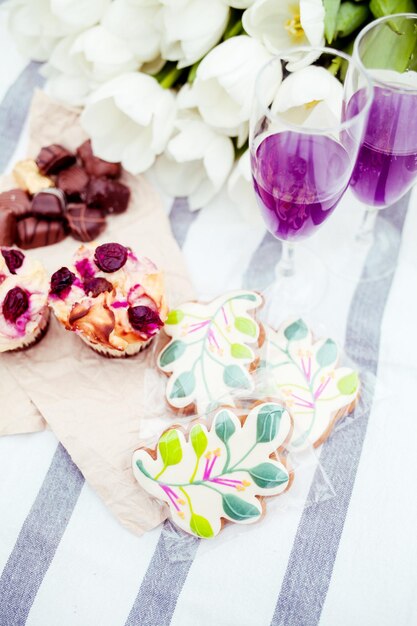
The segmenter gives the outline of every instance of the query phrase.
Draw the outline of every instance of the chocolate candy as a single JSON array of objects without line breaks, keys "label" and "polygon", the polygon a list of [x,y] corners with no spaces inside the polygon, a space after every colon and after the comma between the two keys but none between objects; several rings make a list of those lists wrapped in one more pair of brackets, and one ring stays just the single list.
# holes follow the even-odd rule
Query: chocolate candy
[{"label": "chocolate candy", "polygon": [[28,159],[27,160],[19,161],[15,166],[13,170],[13,174],[19,187],[33,195],[38,192],[54,186],[53,181],[49,178],[41,175],[35,161]]},{"label": "chocolate candy", "polygon": [[11,210],[4,210],[0,212],[0,246],[10,246],[15,243],[16,235],[16,218],[14,214]]},{"label": "chocolate candy", "polygon": [[75,163],[76,159],[75,155],[62,146],[57,144],[53,144],[47,147],[43,147],[36,158],[36,163],[39,169],[42,174],[55,174],[61,170],[67,168]]},{"label": "chocolate candy", "polygon": [[67,205],[67,217],[68,223],[72,236],[76,239],[83,242],[88,242],[94,240],[104,229],[106,225],[106,221],[99,209],[92,208],[88,208],[85,203],[71,203]]},{"label": "chocolate candy", "polygon": [[113,163],[103,160],[98,157],[94,156],[90,140],[86,140],[77,150],[77,154],[83,163],[85,169],[88,174],[93,177],[101,177],[105,176],[111,178],[119,178],[121,171],[121,163]]},{"label": "chocolate candy", "polygon": [[17,219],[31,215],[31,202],[27,193],[21,189],[12,189],[12,190],[0,193],[0,211],[11,211]]},{"label": "chocolate candy", "polygon": [[87,189],[87,203],[89,207],[92,206],[100,209],[105,213],[123,213],[127,208],[130,197],[130,192],[129,188],[118,181],[101,178],[90,180]]},{"label": "chocolate candy", "polygon": [[24,249],[30,249],[57,243],[66,237],[66,231],[65,224],[61,221],[54,221],[39,219],[35,217],[29,217],[18,221],[17,226],[17,245]]},{"label": "chocolate candy", "polygon": [[83,168],[77,165],[73,165],[73,166],[60,172],[57,178],[57,187],[64,192],[69,200],[74,201],[84,200],[86,195],[86,188],[89,181],[89,177]]},{"label": "chocolate candy", "polygon": [[57,189],[51,189],[35,195],[32,202],[32,214],[38,218],[52,220],[62,219],[64,214],[65,200],[63,192]]}]

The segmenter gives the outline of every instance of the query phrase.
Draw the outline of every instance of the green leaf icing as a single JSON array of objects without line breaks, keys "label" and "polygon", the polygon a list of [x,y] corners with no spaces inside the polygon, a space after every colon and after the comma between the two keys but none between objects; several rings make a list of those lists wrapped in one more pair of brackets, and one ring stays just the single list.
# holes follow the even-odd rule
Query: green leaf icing
[{"label": "green leaf icing", "polygon": [[350,395],[356,392],[359,384],[359,378],[357,373],[355,371],[342,378],[338,381],[337,386],[341,394],[346,395]]},{"label": "green leaf icing", "polygon": [[264,489],[272,488],[285,483],[288,481],[288,474],[277,466],[268,462],[264,462],[249,470],[249,473],[256,484],[260,487]]},{"label": "green leaf icing", "polygon": [[257,326],[254,321],[248,318],[242,317],[236,317],[234,322],[236,329],[242,333],[251,337],[256,337],[257,333]]},{"label": "green leaf icing", "polygon": [[251,359],[253,358],[253,354],[251,350],[246,346],[242,344],[237,343],[233,343],[231,346],[231,354],[234,358],[241,359]]},{"label": "green leaf icing", "polygon": [[316,357],[318,364],[322,367],[326,367],[335,362],[338,355],[338,351],[336,343],[331,339],[327,339],[317,352]]},{"label": "green leaf icing", "polygon": [[262,509],[256,498],[265,495],[276,495],[283,492],[288,484],[289,476],[287,469],[278,459],[271,460],[270,455],[277,450],[288,437],[291,430],[291,417],[281,404],[269,402],[252,407],[243,423],[234,410],[226,408],[217,411],[209,431],[204,425],[196,424],[191,428],[187,441],[175,427],[162,434],[158,444],[159,454],[155,460],[145,449],[134,452],[133,471],[138,482],[145,489],[168,504],[174,522],[188,532],[200,537],[208,538],[220,533],[223,518],[239,523],[249,523],[260,518]]},{"label": "green leaf icing", "polygon": [[299,340],[303,339],[307,336],[308,332],[308,327],[302,319],[298,319],[298,320],[289,325],[284,331],[284,334],[287,340],[291,341],[294,340]]},{"label": "green leaf icing", "polygon": [[250,389],[250,383],[246,371],[237,365],[229,365],[224,368],[223,379],[225,383],[228,387],[233,388]]},{"label": "green leaf icing", "polygon": [[191,371],[182,373],[175,381],[169,398],[183,398],[191,394],[195,387],[195,374]]},{"label": "green leaf icing", "polygon": [[191,430],[190,435],[191,442],[197,458],[200,458],[206,450],[208,441],[207,436],[200,424],[196,424]]},{"label": "green leaf icing", "polygon": [[168,430],[160,437],[158,445],[160,454],[164,464],[164,466],[169,466],[176,465],[180,463],[182,459],[182,450],[181,445],[178,434],[176,430]]},{"label": "green leaf icing", "polygon": [[193,532],[198,536],[204,538],[210,538],[214,536],[214,532],[210,523],[206,518],[200,515],[193,513],[190,519],[190,527]]},{"label": "green leaf icing", "polygon": [[137,467],[146,477],[151,478],[152,478],[145,468],[142,460],[138,459],[136,462],[136,465]]},{"label": "green leaf icing", "polygon": [[215,430],[217,435],[222,442],[226,443],[235,432],[236,430],[234,423],[230,417],[228,411],[224,410],[217,415],[215,425]]},{"label": "green leaf icing", "polygon": [[171,310],[168,315],[166,322],[166,324],[170,325],[174,325],[178,324],[183,320],[184,316],[184,314],[182,310]]},{"label": "green leaf icing", "polygon": [[252,504],[233,494],[224,494],[222,497],[222,504],[225,514],[232,519],[239,522],[260,516],[260,510]]},{"label": "green leaf icing", "polygon": [[186,349],[186,344],[180,340],[176,340],[171,342],[161,354],[160,357],[160,366],[164,367],[180,358],[184,353]]},{"label": "green leaf icing", "polygon": [[269,405],[265,405],[258,415],[257,420],[257,442],[260,443],[270,442],[274,439],[277,433],[283,411],[283,408],[273,404]]}]

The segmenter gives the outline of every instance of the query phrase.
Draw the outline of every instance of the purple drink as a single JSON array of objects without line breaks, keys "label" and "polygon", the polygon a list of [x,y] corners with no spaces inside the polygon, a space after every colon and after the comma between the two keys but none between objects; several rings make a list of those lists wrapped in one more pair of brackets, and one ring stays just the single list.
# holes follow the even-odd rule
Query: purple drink
[{"label": "purple drink", "polygon": [[[351,181],[352,192],[363,202],[376,207],[385,207],[397,201],[413,184],[417,176],[417,95],[397,92],[377,87],[374,93],[374,100],[371,107],[363,144],[361,147]],[[348,106],[349,116],[356,112],[360,91],[353,96]]]},{"label": "purple drink", "polygon": [[323,135],[309,135],[290,131],[269,135],[261,142],[252,158],[252,173],[255,191],[267,227],[274,236],[284,240],[302,239],[307,237],[330,216],[348,185],[351,171],[351,162],[345,149],[333,139]]}]

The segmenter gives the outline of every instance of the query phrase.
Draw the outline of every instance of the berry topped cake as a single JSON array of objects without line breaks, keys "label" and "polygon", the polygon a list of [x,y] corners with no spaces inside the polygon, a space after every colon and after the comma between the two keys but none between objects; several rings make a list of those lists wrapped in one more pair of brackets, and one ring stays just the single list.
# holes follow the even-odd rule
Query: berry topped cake
[{"label": "berry topped cake", "polygon": [[47,304],[48,294],[48,277],[40,262],[30,259],[20,250],[16,248],[0,247],[0,352],[13,351],[27,348],[41,339],[47,329],[49,318],[49,309]]},{"label": "berry topped cake", "polygon": [[148,345],[164,324],[168,311],[164,293],[164,284],[163,275],[149,258],[136,256],[131,249],[118,243],[108,243],[97,246],[91,245],[83,245],[76,251],[72,266],[60,268],[52,275],[49,296],[49,302],[57,318],[66,329],[76,332],[86,344],[99,353],[111,357],[130,356],[136,354],[143,348]]}]

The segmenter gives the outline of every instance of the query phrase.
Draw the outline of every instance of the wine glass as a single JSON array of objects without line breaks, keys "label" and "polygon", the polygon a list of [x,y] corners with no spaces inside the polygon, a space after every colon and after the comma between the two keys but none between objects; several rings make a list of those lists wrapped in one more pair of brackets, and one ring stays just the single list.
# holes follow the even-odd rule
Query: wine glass
[{"label": "wine glass", "polygon": [[[321,47],[302,47],[281,52],[262,68],[256,82],[250,127],[249,139],[253,185],[260,210],[269,231],[282,242],[282,255],[277,267],[277,279],[269,289],[267,316],[271,318],[276,310],[283,314],[299,314],[311,310],[320,300],[324,291],[326,274],[323,264],[316,255],[305,249],[298,248],[299,267],[295,272],[294,244],[313,235],[333,212],[349,184],[360,146],[373,94],[372,84],[367,75],[352,58],[340,51]],[[355,111],[349,111],[347,105],[354,94],[360,92]]]},{"label": "wine glass", "polygon": [[[397,249],[399,234],[390,222],[384,219],[379,219],[378,229],[374,227],[378,211],[394,204],[411,188],[417,177],[417,14],[398,14],[381,18],[371,23],[360,32],[355,42],[353,55],[361,69],[367,72],[373,81],[374,94],[364,138],[350,184],[352,192],[366,207],[364,218],[356,238],[356,250],[351,248],[349,255],[356,255],[359,247],[375,243],[380,254],[374,257],[374,263],[367,266],[367,279],[375,280],[390,274],[394,267],[392,250]],[[347,111],[352,115],[357,110],[356,102],[360,94],[356,93],[348,104]]]}]

